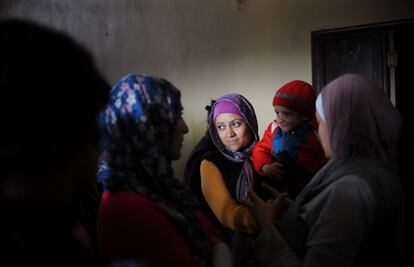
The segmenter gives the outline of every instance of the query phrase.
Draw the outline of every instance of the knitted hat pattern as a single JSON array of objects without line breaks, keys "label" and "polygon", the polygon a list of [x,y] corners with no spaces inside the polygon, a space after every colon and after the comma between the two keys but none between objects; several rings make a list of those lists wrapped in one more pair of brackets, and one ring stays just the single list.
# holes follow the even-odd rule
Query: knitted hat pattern
[{"label": "knitted hat pattern", "polygon": [[313,117],[315,109],[315,104],[316,96],[313,87],[309,84],[303,81],[299,80],[294,80],[287,83],[278,89],[275,94],[273,100],[273,106],[277,105],[285,107],[293,110],[307,117]]}]

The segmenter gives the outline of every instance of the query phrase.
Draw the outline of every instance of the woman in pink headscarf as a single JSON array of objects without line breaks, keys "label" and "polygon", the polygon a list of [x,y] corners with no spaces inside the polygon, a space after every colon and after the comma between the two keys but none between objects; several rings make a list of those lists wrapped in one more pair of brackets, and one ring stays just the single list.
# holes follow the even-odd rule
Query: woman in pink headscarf
[{"label": "woman in pink headscarf", "polygon": [[253,266],[254,262],[252,254],[252,248],[255,236],[256,227],[249,210],[240,202],[247,197],[247,192],[250,186],[259,185],[265,178],[255,172],[251,160],[251,152],[254,145],[259,139],[257,121],[253,107],[247,99],[241,95],[234,93],[229,93],[217,99],[209,109],[208,124],[208,133],[197,146],[190,157],[187,165],[186,180],[198,194],[204,212],[222,232],[227,240],[233,252],[236,266]]}]

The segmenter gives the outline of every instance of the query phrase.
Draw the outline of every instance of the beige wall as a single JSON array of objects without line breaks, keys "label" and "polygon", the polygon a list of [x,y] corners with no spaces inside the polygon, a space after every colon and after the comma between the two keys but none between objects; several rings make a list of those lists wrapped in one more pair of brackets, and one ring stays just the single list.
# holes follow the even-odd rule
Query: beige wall
[{"label": "beige wall", "polygon": [[184,109],[184,117],[190,127],[190,131],[185,140],[182,159],[174,164],[177,177],[182,177],[184,163],[189,153],[204,132],[206,113],[203,108],[211,99],[232,91],[245,95],[255,106],[258,117],[260,136],[273,116],[271,101],[275,89],[291,79],[301,79],[311,83],[311,50],[310,35],[312,31],[340,27],[360,25],[401,19],[414,18],[414,0],[248,0],[243,8],[239,9],[235,0],[43,0],[0,0],[0,17],[13,16],[36,20],[67,32],[91,49],[101,70],[111,83],[128,73],[144,73],[158,75],[169,80],[181,89]]}]

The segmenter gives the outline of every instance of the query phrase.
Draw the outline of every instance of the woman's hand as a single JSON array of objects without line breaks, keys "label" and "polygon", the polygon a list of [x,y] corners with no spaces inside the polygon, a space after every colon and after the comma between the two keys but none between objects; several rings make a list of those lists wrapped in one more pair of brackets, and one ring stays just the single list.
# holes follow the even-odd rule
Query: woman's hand
[{"label": "woman's hand", "polygon": [[274,197],[274,199],[271,199],[266,202],[263,200],[253,191],[252,186],[249,190],[248,193],[250,200],[244,200],[243,203],[250,211],[259,229],[265,228],[274,224],[276,220],[280,219],[287,209],[291,206],[292,202],[289,198],[287,193],[281,193],[272,187],[266,184],[262,184],[263,187],[271,193]]}]

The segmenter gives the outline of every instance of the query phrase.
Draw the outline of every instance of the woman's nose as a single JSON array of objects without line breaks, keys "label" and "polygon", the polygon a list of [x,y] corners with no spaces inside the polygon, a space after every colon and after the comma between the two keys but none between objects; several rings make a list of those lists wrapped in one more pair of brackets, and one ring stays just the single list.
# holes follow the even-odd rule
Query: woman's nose
[{"label": "woman's nose", "polygon": [[231,127],[228,127],[226,130],[226,136],[231,137],[235,135],[235,133]]}]

